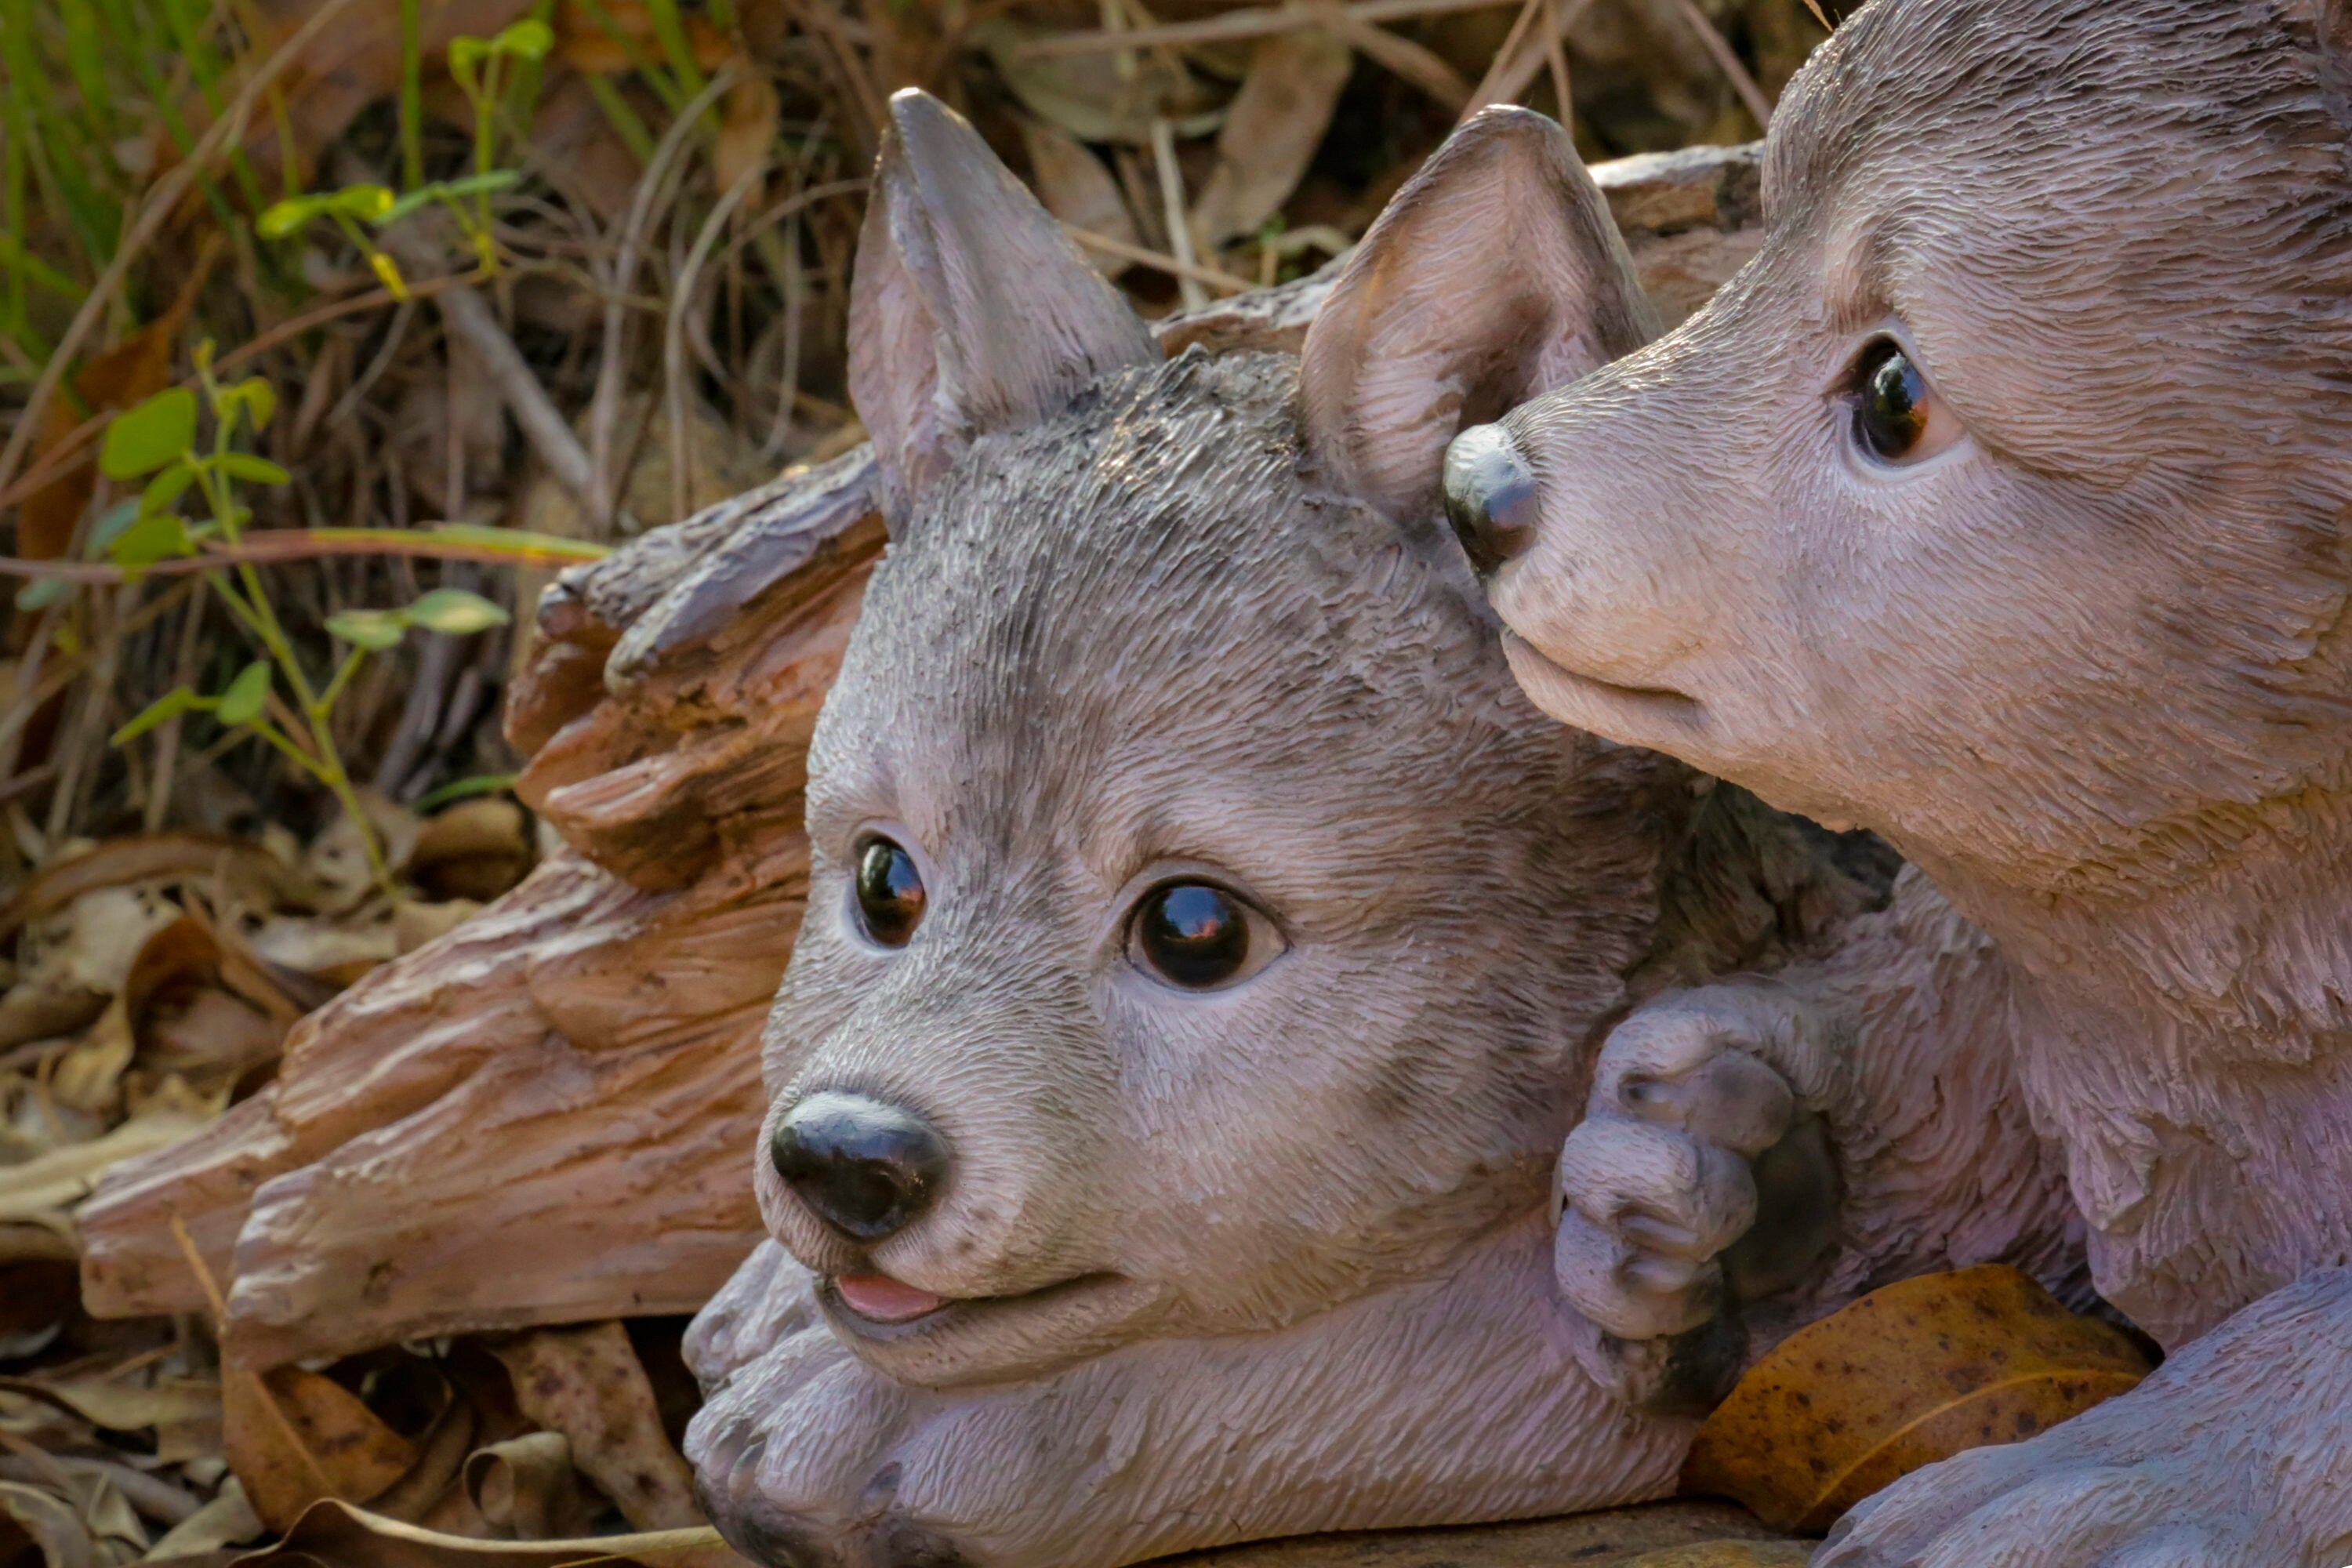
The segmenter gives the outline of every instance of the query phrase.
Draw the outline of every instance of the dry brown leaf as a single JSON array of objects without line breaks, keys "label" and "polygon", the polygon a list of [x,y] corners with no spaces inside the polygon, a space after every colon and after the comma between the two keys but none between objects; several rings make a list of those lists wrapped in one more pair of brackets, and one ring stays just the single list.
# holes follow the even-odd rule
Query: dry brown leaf
[{"label": "dry brown leaf", "polygon": [[58,1103],[89,1114],[109,1116],[121,1108],[121,1078],[132,1060],[136,1047],[123,1000],[119,995],[98,1018],[85,1037],[58,1058],[51,1079],[51,1092]]},{"label": "dry brown leaf", "polygon": [[393,929],[397,953],[404,956],[446,935],[482,909],[481,903],[466,898],[433,902],[402,900],[394,908]]},{"label": "dry brown leaf", "polygon": [[1196,246],[1204,254],[1231,240],[1255,231],[1279,210],[1296,188],[1323,139],[1352,66],[1351,49],[1321,29],[1311,28],[1265,38],[1255,49],[1252,66],[1229,110],[1218,140],[1218,161],[1199,195],[1190,218]]},{"label": "dry brown leaf", "polygon": [[503,798],[479,798],[457,804],[423,822],[407,860],[406,874],[432,901],[463,899],[484,902],[501,895],[519,884],[532,864],[532,846],[526,814],[517,803]]},{"label": "dry brown leaf", "polygon": [[[377,888],[359,828],[348,816],[340,816],[314,839],[304,856],[300,872],[311,907],[322,912],[342,912],[352,909],[373,895]],[[404,864],[413,850],[418,825],[414,814],[373,789],[360,791],[362,805],[391,866]]]},{"label": "dry brown leaf", "polygon": [[509,1371],[520,1409],[539,1426],[562,1434],[569,1441],[574,1465],[640,1530],[666,1530],[698,1524],[704,1519],[693,1497],[691,1473],[663,1429],[652,1386],[621,1324],[609,1321],[583,1328],[535,1331],[491,1347]]},{"label": "dry brown leaf", "polygon": [[68,1238],[72,1234],[68,1212],[92,1191],[102,1172],[115,1162],[172,1143],[197,1130],[217,1113],[218,1105],[184,1095],[156,1098],[138,1115],[101,1138],[61,1146],[27,1162],[0,1168],[0,1225],[39,1225]]},{"label": "dry brown leaf", "polygon": [[2004,1265],[1985,1265],[1888,1286],[1790,1337],[1755,1365],[1701,1428],[1683,1472],[1685,1493],[1734,1497],[1774,1527],[1818,1533],[1857,1502],[1913,1470],[1969,1448],[2023,1439],[2136,1385],[2150,1369],[2149,1360],[2127,1334],[2106,1321],[2070,1312],[2024,1273]]},{"label": "dry brown leaf", "polygon": [[158,1540],[143,1561],[155,1562],[201,1555],[251,1542],[265,1532],[265,1527],[254,1513],[239,1482],[232,1476],[224,1483],[219,1493],[190,1517],[177,1524]]},{"label": "dry brown leaf", "polygon": [[371,1503],[372,1511],[410,1523],[422,1523],[455,1494],[462,1501],[458,1482],[480,1426],[471,1403],[458,1397],[444,1380],[439,1394],[446,1403],[418,1444],[419,1458],[399,1482]]},{"label": "dry brown leaf", "polygon": [[565,1541],[494,1542],[441,1533],[409,1525],[339,1502],[323,1500],[307,1512],[276,1546],[235,1559],[232,1568],[266,1564],[326,1568],[752,1568],[708,1526]]},{"label": "dry brown leaf", "polygon": [[221,1411],[221,1386],[215,1381],[176,1377],[159,1378],[151,1383],[119,1376],[86,1375],[71,1377],[0,1377],[0,1388],[37,1397],[73,1412],[102,1429],[127,1432],[145,1431],[180,1423],[208,1420],[217,1425]]},{"label": "dry brown leaf", "polygon": [[170,881],[200,880],[223,882],[239,900],[266,904],[279,889],[283,872],[273,857],[254,843],[211,834],[177,831],[118,837],[93,845],[84,852],[51,859],[37,875],[0,909],[0,937],[10,936],[28,922],[67,909],[95,891]]},{"label": "dry brown leaf", "polygon": [[581,1485],[568,1439],[558,1432],[537,1432],[477,1450],[465,1463],[464,1480],[467,1495],[483,1518],[507,1538],[527,1540],[560,1539],[585,1534],[593,1521],[593,1509]]},{"label": "dry brown leaf", "polygon": [[1016,47],[1052,30],[1007,16],[995,15],[969,28],[968,37],[990,56],[1007,88],[1032,114],[1063,128],[1082,142],[1148,144],[1155,119],[1179,120],[1182,133],[1194,133],[1216,123],[1213,116],[1201,122],[1211,100],[1179,59],[1166,50],[1143,50],[1133,55],[1134,69],[1124,74],[1114,53],[1038,58],[1022,57]]},{"label": "dry brown leaf", "polygon": [[322,1374],[287,1365],[258,1373],[250,1368],[224,1369],[224,1409],[226,1457],[259,1517],[274,1529],[288,1530],[313,1502],[324,1498],[362,1503],[387,1492],[418,1461],[417,1447],[385,1425],[358,1396]]},{"label": "dry brown leaf", "polygon": [[110,1559],[101,1559],[96,1542],[70,1502],[51,1490],[22,1483],[0,1482],[0,1563],[39,1563],[43,1568],[105,1568]]},{"label": "dry brown leaf", "polygon": [[[1037,195],[1053,216],[1067,225],[1135,247],[1141,243],[1137,226],[1113,174],[1092,152],[1063,128],[1045,121],[1024,117],[1020,123]],[[1087,258],[1108,277],[1118,278],[1132,264],[1089,250]]]}]

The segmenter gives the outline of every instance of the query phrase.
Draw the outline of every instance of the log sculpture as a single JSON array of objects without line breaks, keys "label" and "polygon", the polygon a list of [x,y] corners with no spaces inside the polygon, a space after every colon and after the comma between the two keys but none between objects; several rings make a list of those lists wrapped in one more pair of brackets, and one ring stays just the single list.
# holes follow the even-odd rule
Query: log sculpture
[{"label": "log sculpture", "polygon": [[[276,1083],[187,1142],[116,1168],[80,1214],[87,1300],[107,1316],[201,1310],[205,1296],[173,1230],[179,1220],[227,1293],[231,1321],[247,1357],[263,1365],[443,1332],[692,1310],[710,1298],[761,1236],[750,1173],[761,1110],[758,1034],[799,922],[807,859],[798,824],[806,742],[884,538],[872,507],[873,464],[865,447],[649,534],[604,562],[567,574],[541,601],[538,642],[508,704],[509,736],[531,758],[519,789],[568,845],[514,891],[447,936],[375,972],[297,1027]],[[1755,249],[1758,165],[1754,148],[1702,148],[1601,165],[1595,172],[1663,316],[1685,314]],[[1167,349],[1297,348],[1336,268],[1162,321],[1156,331]]]}]

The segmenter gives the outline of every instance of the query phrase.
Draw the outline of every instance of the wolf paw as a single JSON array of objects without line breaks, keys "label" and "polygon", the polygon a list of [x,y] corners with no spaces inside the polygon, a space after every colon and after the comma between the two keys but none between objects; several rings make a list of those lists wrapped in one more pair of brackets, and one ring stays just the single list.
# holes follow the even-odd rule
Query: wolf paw
[{"label": "wolf paw", "polygon": [[1555,1185],[1557,1279],[1568,1300],[1602,1331],[1595,1374],[1630,1402],[1654,1408],[1710,1404],[1739,1370],[1742,1341],[1727,1310],[1799,1284],[1834,1241],[1840,1185],[1826,1126],[1810,1107],[1822,1101],[1840,1072],[1834,1033],[1799,993],[1773,984],[1712,986],[1666,994],[1627,1016],[1604,1044],[1585,1119],[1566,1140]]},{"label": "wolf paw", "polygon": [[1814,1568],[2245,1568],[2262,1561],[2249,1521],[2200,1504],[2201,1489],[2192,1468],[2157,1459],[2125,1466],[2077,1461],[2047,1468],[2055,1457],[2034,1442],[1974,1451],[1920,1471],[1861,1504],[1841,1522],[1814,1561]]}]

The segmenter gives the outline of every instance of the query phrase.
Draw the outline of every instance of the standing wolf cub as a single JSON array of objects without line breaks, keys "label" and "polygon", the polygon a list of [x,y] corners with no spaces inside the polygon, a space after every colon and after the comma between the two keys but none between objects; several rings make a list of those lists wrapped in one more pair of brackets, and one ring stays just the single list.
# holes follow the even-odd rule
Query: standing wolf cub
[{"label": "standing wolf cub", "polygon": [[1486,572],[1523,689],[1567,722],[1677,754],[1792,808],[1881,829],[1989,930],[2028,978],[2025,1078],[2038,1124],[2063,1141],[2102,1293],[2179,1352],[2141,1390],[2017,1448],[1975,1453],[1913,1477],[1855,1512],[1829,1563],[2341,1567],[2352,1551],[2352,17],[2336,0],[1875,0],[1838,28],[1776,114],[1765,166],[1766,243],[1752,264],[1675,335],[1454,444],[1449,508]]},{"label": "standing wolf cub", "polygon": [[[1297,355],[1160,356],[1144,327],[961,121],[921,94],[900,95],[877,175],[853,295],[852,389],[875,441],[894,542],[873,580],[810,754],[808,909],[767,1036],[770,1132],[756,1169],[768,1242],[696,1323],[688,1352],[710,1395],[688,1444],[714,1520],[749,1553],[796,1568],[1102,1568],[1191,1547],[1306,1531],[1525,1518],[1668,1492],[1694,1423],[1628,1404],[1738,1368],[1720,1308],[1783,1290],[1749,1326],[1759,1340],[1887,1278],[2005,1256],[2064,1289],[2079,1268],[2060,1183],[2021,1113],[2009,1066],[2008,977],[1987,943],[1872,846],[1843,845],[1662,759],[1559,729],[1519,695],[1436,504],[1440,456],[1460,424],[1638,345],[1649,316],[1598,193],[1554,124],[1517,110],[1481,116],[1443,149],[1373,227]],[[1563,1181],[1567,1225],[1547,1209],[1555,1161],[1590,1089],[1598,1110]],[[1507,248],[1528,286],[1503,295],[1465,233]],[[1667,991],[1761,962],[1772,979]]]}]

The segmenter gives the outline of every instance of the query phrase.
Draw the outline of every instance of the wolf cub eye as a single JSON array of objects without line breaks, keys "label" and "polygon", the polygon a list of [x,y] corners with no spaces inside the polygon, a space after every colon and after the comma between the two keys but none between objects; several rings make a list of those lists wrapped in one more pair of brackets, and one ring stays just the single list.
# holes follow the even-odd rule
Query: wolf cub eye
[{"label": "wolf cub eye", "polygon": [[1281,942],[1264,917],[1223,889],[1204,882],[1182,881],[1163,884],[1146,894],[1136,908],[1130,925],[1129,946],[1132,962],[1164,982],[1185,989],[1206,990],[1225,985],[1261,966],[1278,952]]},{"label": "wolf cub eye", "polygon": [[1866,346],[1855,365],[1853,383],[1853,420],[1855,437],[1880,462],[1900,464],[1919,461],[1948,447],[1961,434],[1957,419],[1946,409],[1907,353],[1895,340],[1880,338]]},{"label": "wolf cub eye", "polygon": [[859,915],[866,932],[875,942],[890,947],[903,946],[910,940],[924,913],[927,895],[920,875],[909,853],[898,843],[879,836],[866,839],[857,853],[855,888]]}]

